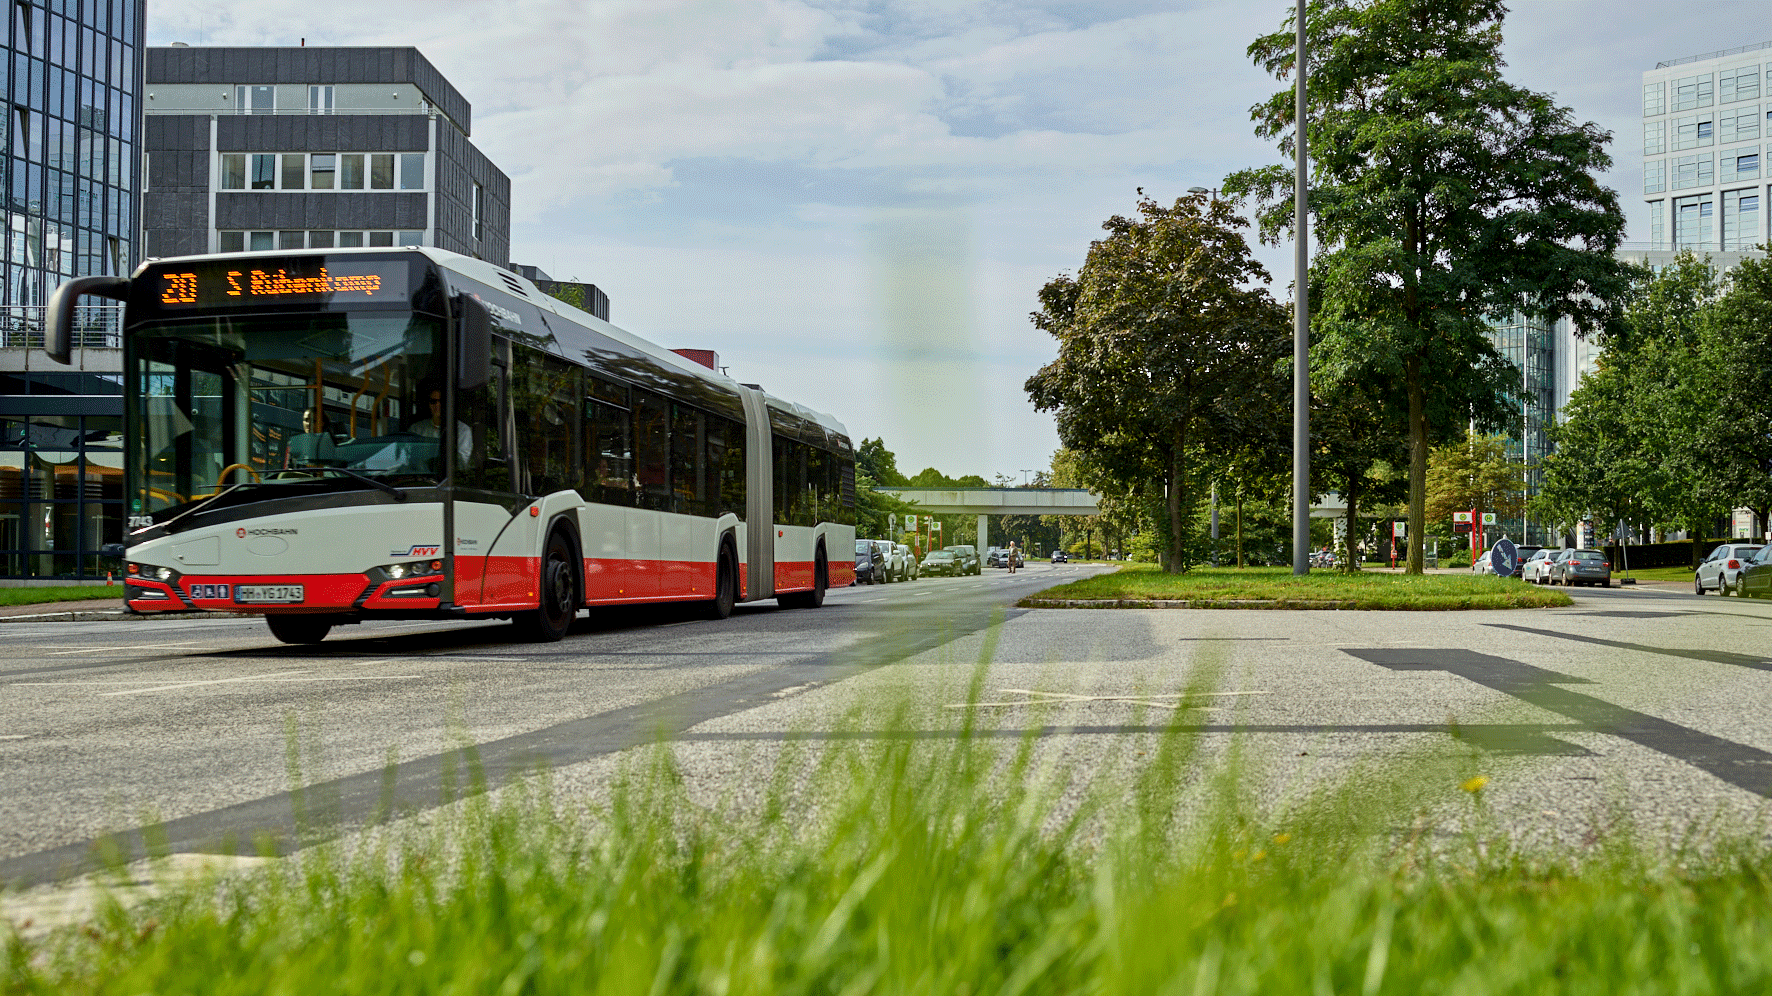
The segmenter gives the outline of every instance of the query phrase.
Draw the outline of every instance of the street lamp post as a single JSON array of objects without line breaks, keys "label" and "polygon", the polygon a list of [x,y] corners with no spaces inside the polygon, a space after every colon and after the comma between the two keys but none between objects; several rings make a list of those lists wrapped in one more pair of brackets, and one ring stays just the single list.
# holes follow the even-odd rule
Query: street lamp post
[{"label": "street lamp post", "polygon": [[1297,0],[1296,12],[1295,101],[1295,262],[1293,520],[1293,574],[1302,575],[1309,573],[1309,366],[1308,261],[1307,96],[1306,1]]}]

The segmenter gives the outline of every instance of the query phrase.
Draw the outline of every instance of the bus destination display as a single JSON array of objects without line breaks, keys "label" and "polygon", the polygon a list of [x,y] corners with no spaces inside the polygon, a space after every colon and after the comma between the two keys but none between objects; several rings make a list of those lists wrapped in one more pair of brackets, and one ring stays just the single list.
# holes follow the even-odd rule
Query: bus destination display
[{"label": "bus destination display", "polygon": [[404,303],[409,297],[409,269],[406,261],[388,260],[358,261],[315,258],[310,260],[249,261],[245,260],[166,269],[152,274],[153,301],[162,309],[249,307],[282,304]]}]

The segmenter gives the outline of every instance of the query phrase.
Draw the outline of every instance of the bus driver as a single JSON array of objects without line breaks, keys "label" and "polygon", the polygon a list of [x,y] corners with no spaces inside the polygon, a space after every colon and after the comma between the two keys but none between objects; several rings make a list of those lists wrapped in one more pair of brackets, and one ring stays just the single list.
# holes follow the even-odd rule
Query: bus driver
[{"label": "bus driver", "polygon": [[[428,394],[429,417],[416,422],[407,429],[412,433],[424,439],[440,439],[442,434],[443,398],[440,389],[432,388],[424,393]],[[458,458],[464,464],[469,460],[472,452],[471,429],[458,419],[456,429]]]}]

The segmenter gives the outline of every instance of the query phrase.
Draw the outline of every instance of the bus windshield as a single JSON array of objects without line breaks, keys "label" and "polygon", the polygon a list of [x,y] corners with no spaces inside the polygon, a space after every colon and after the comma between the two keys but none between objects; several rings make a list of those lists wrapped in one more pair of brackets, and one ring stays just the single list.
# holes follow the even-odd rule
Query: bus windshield
[{"label": "bus windshield", "polygon": [[406,311],[328,312],[293,315],[226,315],[145,325],[129,331],[134,435],[138,445],[137,480],[131,482],[131,515],[161,519],[171,511],[236,485],[302,491],[318,486],[368,488],[370,479],[386,485],[434,485],[441,474],[442,398],[446,389],[439,321]]}]

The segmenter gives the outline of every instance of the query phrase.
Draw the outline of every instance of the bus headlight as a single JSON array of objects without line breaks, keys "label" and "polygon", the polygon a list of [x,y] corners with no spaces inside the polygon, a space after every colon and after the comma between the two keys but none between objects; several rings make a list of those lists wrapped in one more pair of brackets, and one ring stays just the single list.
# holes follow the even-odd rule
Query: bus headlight
[{"label": "bus headlight", "polygon": [[440,575],[443,570],[443,563],[440,559],[431,561],[416,561],[378,566],[367,572],[378,580],[398,580],[406,578]]}]

